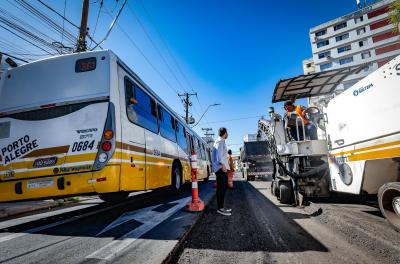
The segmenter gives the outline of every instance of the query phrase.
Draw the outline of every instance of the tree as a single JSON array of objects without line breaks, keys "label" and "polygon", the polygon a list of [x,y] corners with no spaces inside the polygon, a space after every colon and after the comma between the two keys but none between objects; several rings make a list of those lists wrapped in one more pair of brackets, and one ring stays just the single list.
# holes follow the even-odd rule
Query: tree
[{"label": "tree", "polygon": [[390,22],[395,26],[394,30],[396,33],[400,33],[400,0],[396,0],[390,5],[390,9],[389,18]]}]

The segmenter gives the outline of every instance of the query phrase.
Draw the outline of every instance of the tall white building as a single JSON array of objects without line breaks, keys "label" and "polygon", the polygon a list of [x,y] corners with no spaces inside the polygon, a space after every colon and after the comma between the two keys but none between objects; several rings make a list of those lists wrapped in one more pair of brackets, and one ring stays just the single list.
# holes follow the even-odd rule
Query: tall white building
[{"label": "tall white building", "polygon": [[303,63],[303,71],[305,75],[307,75],[315,72],[315,65],[313,59],[314,58],[311,58],[303,60],[302,65]]},{"label": "tall white building", "polygon": [[348,76],[337,89],[346,89],[396,56],[400,54],[400,36],[393,31],[394,27],[389,23],[388,16],[389,6],[394,0],[382,0],[371,3],[363,8],[351,13],[317,26],[310,29],[310,37],[313,56],[312,58],[316,72],[363,64],[369,64],[366,68],[357,74]]}]

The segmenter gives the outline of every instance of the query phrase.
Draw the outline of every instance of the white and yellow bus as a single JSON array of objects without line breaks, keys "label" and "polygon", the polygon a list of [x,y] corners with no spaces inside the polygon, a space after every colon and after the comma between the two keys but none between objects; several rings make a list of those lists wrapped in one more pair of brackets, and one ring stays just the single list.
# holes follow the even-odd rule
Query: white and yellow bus
[{"label": "white and yellow bus", "polygon": [[23,65],[6,71],[0,81],[0,202],[33,199],[37,199],[87,194],[98,194],[103,200],[114,201],[126,198],[129,192],[154,189],[169,186],[176,191],[180,190],[183,183],[191,180],[189,156],[193,151],[197,152],[199,164],[198,179],[208,179],[211,171],[210,150],[205,142],[125,64],[112,51],[96,51],[59,56]]}]

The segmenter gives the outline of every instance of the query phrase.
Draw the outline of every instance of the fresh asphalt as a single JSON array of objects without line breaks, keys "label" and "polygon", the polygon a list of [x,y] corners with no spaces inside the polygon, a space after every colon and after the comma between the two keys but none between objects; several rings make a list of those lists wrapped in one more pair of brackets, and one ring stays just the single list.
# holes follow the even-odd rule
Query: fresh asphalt
[{"label": "fresh asphalt", "polygon": [[216,205],[212,202],[206,209],[202,217],[181,244],[178,252],[170,262],[175,263],[275,263],[381,263],[400,263],[400,234],[391,228],[380,214],[379,209],[368,204],[332,199],[328,201],[314,201],[307,208],[297,208],[290,205],[282,205],[271,195],[270,182],[266,181],[256,181],[252,182],[235,181],[233,190],[228,192],[227,199],[227,206],[232,208],[232,216],[228,217],[216,214]]},{"label": "fresh asphalt", "polygon": [[[76,210],[68,210],[64,213],[46,214],[44,218],[37,217],[28,222],[15,220],[15,226],[10,220],[5,224],[0,223],[3,227],[0,231],[0,263],[102,263],[106,262],[131,263],[160,263],[168,257],[186,231],[198,217],[199,213],[188,213],[183,210],[184,205],[189,201],[191,192],[190,185],[185,185],[180,195],[173,194],[168,190],[160,190],[133,196],[126,201],[118,204],[96,203],[92,206],[80,208]],[[209,202],[215,193],[211,183],[199,183],[200,197]]]}]

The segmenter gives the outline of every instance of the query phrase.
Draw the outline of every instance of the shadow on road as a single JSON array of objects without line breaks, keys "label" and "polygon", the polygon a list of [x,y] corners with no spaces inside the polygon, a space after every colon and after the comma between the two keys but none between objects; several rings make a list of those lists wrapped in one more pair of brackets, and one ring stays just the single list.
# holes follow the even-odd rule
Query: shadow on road
[{"label": "shadow on road", "polygon": [[[191,192],[191,188],[190,184],[185,184],[180,194],[175,194],[167,189],[163,189],[130,197],[122,203],[118,204],[111,204],[103,203],[97,206],[85,209],[70,212],[60,215],[55,216],[0,230],[0,234],[5,233],[9,234],[28,233],[32,233],[31,230],[56,223],[96,211],[104,209],[104,211],[74,221],[37,231],[33,233],[42,235],[55,236],[82,237],[107,237],[117,239],[127,233],[144,224],[135,220],[134,218],[119,225],[118,226],[100,234],[101,231],[125,213],[133,212],[140,209],[152,206],[158,206],[151,211],[158,213],[162,213],[170,208],[175,203],[167,204],[168,203],[190,196]],[[213,192],[211,183],[200,182],[199,185],[200,192]],[[151,239],[170,240],[176,239],[176,237],[167,236],[167,232],[156,237]],[[109,206],[113,208],[108,210]]]}]

